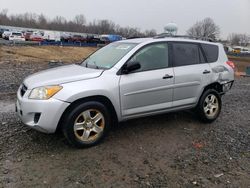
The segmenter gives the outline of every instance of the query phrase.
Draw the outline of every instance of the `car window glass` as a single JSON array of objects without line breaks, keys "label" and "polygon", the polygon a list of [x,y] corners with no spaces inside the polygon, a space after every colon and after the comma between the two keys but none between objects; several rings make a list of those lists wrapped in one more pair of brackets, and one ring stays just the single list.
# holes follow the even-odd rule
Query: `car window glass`
[{"label": "car window glass", "polygon": [[201,63],[205,63],[206,62],[203,54],[200,48],[199,48],[200,62]]},{"label": "car window glass", "polygon": [[130,60],[130,62],[139,62],[141,66],[141,68],[133,72],[139,72],[144,71],[157,69],[166,68],[168,67],[168,44],[166,43],[158,43],[156,44],[152,44],[145,47],[138,51]]},{"label": "car window glass", "polygon": [[182,66],[195,64],[199,64],[200,62],[200,55],[199,48],[197,44],[185,43],[173,43],[173,58],[174,66]]},{"label": "car window glass", "polygon": [[208,63],[215,62],[218,60],[218,47],[217,45],[207,44],[201,44],[203,50],[204,50]]},{"label": "car window glass", "polygon": [[98,50],[87,58],[82,64],[84,66],[91,68],[101,68],[108,69],[112,67],[118,62],[129,52],[138,44],[136,43],[131,43],[119,42],[117,43],[112,43]]}]

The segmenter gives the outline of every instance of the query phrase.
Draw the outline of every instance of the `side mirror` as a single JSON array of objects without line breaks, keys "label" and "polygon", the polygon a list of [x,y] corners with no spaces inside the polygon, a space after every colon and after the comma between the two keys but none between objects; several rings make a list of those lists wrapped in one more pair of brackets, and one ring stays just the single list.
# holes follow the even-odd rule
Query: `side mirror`
[{"label": "side mirror", "polygon": [[125,65],[122,70],[123,75],[124,74],[128,74],[133,71],[137,70],[141,68],[141,66],[139,62],[129,62],[126,64]]}]

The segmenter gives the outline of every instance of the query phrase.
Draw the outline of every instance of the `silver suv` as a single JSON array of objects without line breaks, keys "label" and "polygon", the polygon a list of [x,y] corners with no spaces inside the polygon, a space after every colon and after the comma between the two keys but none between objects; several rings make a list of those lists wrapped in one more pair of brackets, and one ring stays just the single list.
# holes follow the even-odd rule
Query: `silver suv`
[{"label": "silver suv", "polygon": [[231,88],[234,80],[234,64],[229,61],[221,44],[203,41],[178,38],[149,38],[125,40],[109,44],[91,55],[80,64],[69,65],[51,69],[34,74],[26,78],[18,90],[16,108],[18,114],[24,124],[39,131],[47,133],[53,133],[57,130],[62,130],[68,141],[77,147],[83,147],[95,145],[104,138],[111,126],[118,122],[140,117],[187,109],[195,109],[201,120],[205,122],[212,122],[219,116],[221,109],[221,96]]}]

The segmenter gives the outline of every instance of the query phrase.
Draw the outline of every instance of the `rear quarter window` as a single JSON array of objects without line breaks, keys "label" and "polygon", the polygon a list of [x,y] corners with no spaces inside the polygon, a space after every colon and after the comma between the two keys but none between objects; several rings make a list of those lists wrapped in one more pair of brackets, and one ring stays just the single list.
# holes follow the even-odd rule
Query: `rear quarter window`
[{"label": "rear quarter window", "polygon": [[201,44],[203,50],[205,54],[206,58],[208,62],[209,63],[216,62],[218,59],[218,52],[219,50],[217,45],[207,44]]}]

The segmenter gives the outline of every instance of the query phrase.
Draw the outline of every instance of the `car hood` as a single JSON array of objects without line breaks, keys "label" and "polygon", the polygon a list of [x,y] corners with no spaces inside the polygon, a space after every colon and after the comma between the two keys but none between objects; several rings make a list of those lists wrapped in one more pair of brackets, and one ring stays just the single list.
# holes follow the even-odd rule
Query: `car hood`
[{"label": "car hood", "polygon": [[81,65],[77,65],[72,65],[63,66],[55,68],[54,68],[39,72],[32,75],[31,75],[24,80],[24,84],[29,88],[27,89],[32,89],[36,87],[52,85],[55,85],[65,83],[82,80],[88,79],[95,78],[100,76],[104,70],[98,69],[92,69],[80,66]]}]

